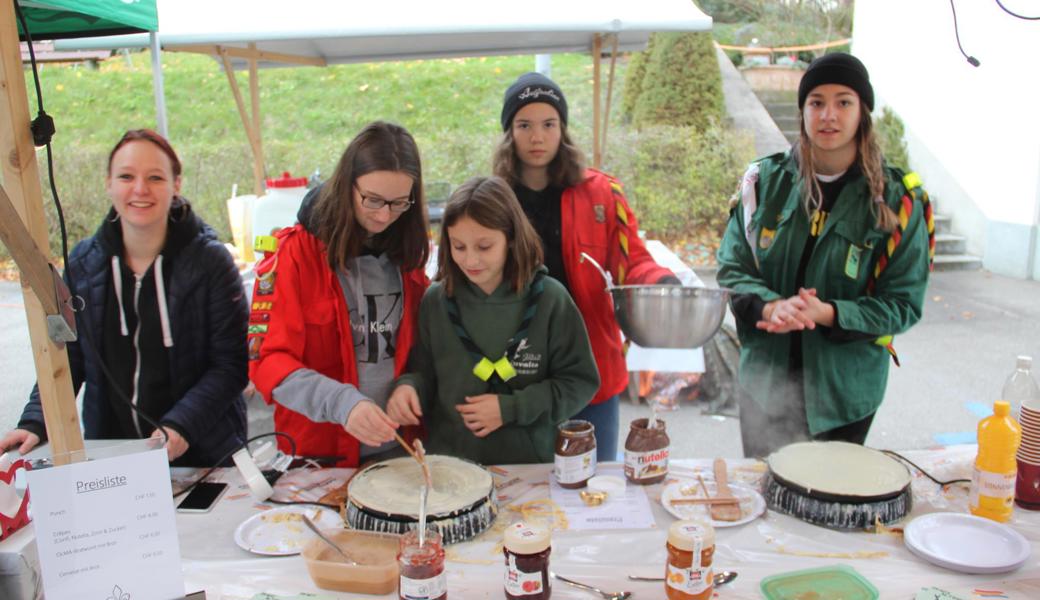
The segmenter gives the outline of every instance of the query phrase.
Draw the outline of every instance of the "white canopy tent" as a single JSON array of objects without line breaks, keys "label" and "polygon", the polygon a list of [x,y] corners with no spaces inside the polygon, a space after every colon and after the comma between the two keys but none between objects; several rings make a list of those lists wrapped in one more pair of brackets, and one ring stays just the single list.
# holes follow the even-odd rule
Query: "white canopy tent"
[{"label": "white canopy tent", "polygon": [[[272,3],[249,0],[158,0],[159,33],[65,40],[56,42],[55,49],[148,48],[211,54],[224,64],[254,155],[254,176],[257,193],[262,193],[263,156],[259,123],[259,96],[256,70],[260,67],[299,65],[325,66],[331,64],[428,58],[591,51],[594,57],[593,164],[601,161],[601,127],[609,108],[613,77],[613,60],[618,50],[640,50],[654,32],[710,30],[713,21],[688,0],[533,0],[510,4],[485,0],[387,0],[365,3],[336,0],[296,0],[291,3]],[[605,48],[610,48],[612,57],[606,111],[601,111],[601,77],[600,60]],[[159,123],[165,123],[161,65],[156,51],[153,60]],[[250,69],[251,114],[247,109],[232,70]]]}]

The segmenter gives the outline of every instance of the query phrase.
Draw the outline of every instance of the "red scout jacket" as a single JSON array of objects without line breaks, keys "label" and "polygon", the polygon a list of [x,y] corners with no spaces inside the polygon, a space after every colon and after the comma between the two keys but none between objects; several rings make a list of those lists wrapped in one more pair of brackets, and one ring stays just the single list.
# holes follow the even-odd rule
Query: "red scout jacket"
[{"label": "red scout jacket", "polygon": [[615,284],[653,284],[674,273],[655,263],[638,234],[637,221],[624,196],[619,182],[612,177],[594,169],[588,169],[582,183],[564,190],[561,200],[561,231],[563,260],[572,296],[584,319],[602,384],[591,402],[596,405],[625,389],[628,384],[628,373],[622,348],[621,334],[601,275],[592,264],[581,264],[581,253],[585,252],[611,273]]},{"label": "red scout jacket", "polygon": [[[358,384],[358,379],[348,309],[337,276],[328,264],[325,245],[300,224],[277,232],[278,250],[259,262],[250,316],[249,376],[268,404],[274,403],[272,393],[285,377],[298,369],[309,368],[342,383]],[[304,416],[275,403],[274,422],[276,431],[284,432],[295,438],[297,455],[317,457],[339,456],[344,458],[337,466],[357,466],[359,461],[359,442],[337,423],[316,423]],[[422,269],[402,273],[404,304],[395,357],[395,376],[404,372],[411,346],[416,338],[418,305],[429,282]],[[274,273],[273,289],[260,287]],[[287,442],[279,437],[279,447],[286,452],[290,451]]]}]

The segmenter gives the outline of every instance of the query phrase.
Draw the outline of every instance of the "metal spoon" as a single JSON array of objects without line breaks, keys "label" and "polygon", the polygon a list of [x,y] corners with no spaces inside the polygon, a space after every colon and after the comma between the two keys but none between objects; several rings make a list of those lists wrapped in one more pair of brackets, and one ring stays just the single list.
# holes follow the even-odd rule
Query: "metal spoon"
[{"label": "metal spoon", "polygon": [[419,547],[422,548],[425,542],[427,515],[427,505],[429,488],[425,483],[420,489],[420,506],[418,520],[418,537]]},{"label": "metal spoon", "polygon": [[307,515],[301,514],[303,521],[308,528],[314,533],[325,543],[332,548],[344,559],[350,564],[355,565],[359,564],[348,555],[331,539],[324,534]]},{"label": "metal spoon", "polygon": [[595,592],[599,594],[607,600],[626,600],[633,594],[629,591],[613,592],[607,592],[595,587],[565,578],[553,572],[549,572],[552,577],[572,586],[575,587]]},{"label": "metal spoon", "polygon": [[[738,574],[732,571],[721,571],[723,572],[716,573],[713,578],[713,586],[716,587],[724,585],[734,580]],[[628,575],[628,579],[634,581],[664,581],[665,577],[648,577],[633,575]]]},{"label": "metal spoon", "polygon": [[587,260],[599,271],[605,282],[607,291],[609,291],[613,286],[612,276],[609,272],[602,268],[598,262],[586,253],[582,252],[580,255],[579,263]]}]

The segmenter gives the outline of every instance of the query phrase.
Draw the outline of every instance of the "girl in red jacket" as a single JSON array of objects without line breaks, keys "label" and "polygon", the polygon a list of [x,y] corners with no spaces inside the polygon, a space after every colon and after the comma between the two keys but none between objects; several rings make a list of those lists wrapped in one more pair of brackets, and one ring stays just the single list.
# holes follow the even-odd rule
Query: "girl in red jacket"
[{"label": "girl in red jacket", "polygon": [[400,426],[384,413],[392,382],[403,370],[415,335],[418,304],[429,282],[422,271],[429,254],[419,151],[412,136],[400,126],[376,121],[364,128],[348,146],[330,180],[306,195],[298,215],[299,224],[276,233],[278,248],[258,263],[249,328],[250,377],[267,402],[275,402],[275,428],[294,437],[300,456],[335,458],[339,465],[350,466],[394,448],[393,433]]},{"label": "girl in red jacket", "polygon": [[543,242],[545,264],[550,275],[565,285],[583,315],[602,383],[591,403],[575,417],[591,421],[596,428],[597,458],[603,462],[617,459],[619,428],[619,393],[627,387],[628,375],[622,348],[621,335],[600,275],[592,265],[580,263],[581,253],[586,253],[612,273],[615,284],[637,284],[680,283],[673,273],[655,263],[639,237],[636,219],[623,194],[620,182],[601,172],[584,168],[584,158],[567,133],[567,103],[560,87],[539,73],[526,73],[507,89],[500,119],[504,134],[494,156],[494,173],[510,183],[524,211]]}]

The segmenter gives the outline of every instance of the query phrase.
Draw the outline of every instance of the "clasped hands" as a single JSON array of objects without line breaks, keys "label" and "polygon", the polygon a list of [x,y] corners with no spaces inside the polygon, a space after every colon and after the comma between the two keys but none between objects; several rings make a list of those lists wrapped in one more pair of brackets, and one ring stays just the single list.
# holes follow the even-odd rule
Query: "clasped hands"
[{"label": "clasped hands", "polygon": [[775,300],[767,303],[763,309],[762,319],[756,323],[756,327],[769,333],[780,334],[808,329],[815,329],[816,325],[833,326],[835,313],[832,305],[819,299],[815,288],[800,288],[798,294],[785,299]]}]

